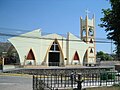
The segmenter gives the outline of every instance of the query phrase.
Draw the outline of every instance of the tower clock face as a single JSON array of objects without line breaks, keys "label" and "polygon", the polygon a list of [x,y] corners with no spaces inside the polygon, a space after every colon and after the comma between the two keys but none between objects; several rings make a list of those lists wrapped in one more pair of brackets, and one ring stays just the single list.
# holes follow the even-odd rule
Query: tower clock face
[{"label": "tower clock face", "polygon": [[94,34],[93,28],[90,27],[89,30],[89,36],[93,36]]}]

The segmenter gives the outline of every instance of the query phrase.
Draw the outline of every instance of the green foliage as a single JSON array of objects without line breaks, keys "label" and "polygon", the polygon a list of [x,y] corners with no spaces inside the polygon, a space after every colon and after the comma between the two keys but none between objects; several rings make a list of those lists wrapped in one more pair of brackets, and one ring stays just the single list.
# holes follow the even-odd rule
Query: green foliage
[{"label": "green foliage", "polygon": [[1,57],[3,52],[7,52],[7,51],[11,44],[6,42],[1,43],[0,41],[0,57]]},{"label": "green foliage", "polygon": [[0,42],[0,57],[4,56],[5,57],[4,64],[19,64],[20,62],[18,54],[15,48],[13,48],[15,47],[11,48],[11,44],[6,42]]},{"label": "green foliage", "polygon": [[120,83],[116,84],[113,84],[113,86],[118,87],[120,87]]},{"label": "green foliage", "polygon": [[103,12],[104,16],[105,17],[101,18],[102,24],[100,24],[100,27],[105,28],[105,30],[107,33],[108,39],[112,39],[115,43],[116,47],[116,52],[119,58],[120,56],[119,52],[120,54],[120,27],[119,29],[120,25],[120,0],[109,0],[111,5],[111,8],[106,9],[102,9],[102,14]]},{"label": "green foliage", "polygon": [[113,57],[108,54],[105,53],[101,51],[100,51],[98,52],[97,53],[97,58],[100,58],[101,61],[109,61],[113,60]]},{"label": "green foliage", "polygon": [[107,80],[108,78],[107,73],[101,73],[100,76],[100,80]]},{"label": "green foliage", "polygon": [[115,73],[113,72],[104,72],[100,74],[100,80],[115,80]]}]

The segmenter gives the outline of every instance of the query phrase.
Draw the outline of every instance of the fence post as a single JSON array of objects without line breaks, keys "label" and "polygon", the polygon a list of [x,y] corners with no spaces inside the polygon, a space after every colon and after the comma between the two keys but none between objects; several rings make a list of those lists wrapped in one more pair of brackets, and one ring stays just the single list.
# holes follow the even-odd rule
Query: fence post
[{"label": "fence post", "polygon": [[62,79],[63,75],[61,73],[61,88],[62,86]]},{"label": "fence post", "polygon": [[106,86],[110,83],[107,83],[109,78],[109,74],[111,74],[111,72],[107,72],[107,74],[106,85]]},{"label": "fence post", "polygon": [[78,74],[78,80],[76,80],[77,84],[77,89],[80,90],[82,89],[82,84],[83,80],[82,79],[82,75],[80,74]]},{"label": "fence post", "polygon": [[101,74],[102,76],[101,72],[99,77],[100,79],[100,87],[102,83],[101,77],[102,78]]},{"label": "fence post", "polygon": [[73,88],[73,84],[74,78],[74,73],[71,73],[70,77],[71,83],[72,88]]},{"label": "fence post", "polygon": [[67,75],[64,75],[65,77],[64,83],[64,87],[66,87],[66,83],[67,79],[66,81]]}]

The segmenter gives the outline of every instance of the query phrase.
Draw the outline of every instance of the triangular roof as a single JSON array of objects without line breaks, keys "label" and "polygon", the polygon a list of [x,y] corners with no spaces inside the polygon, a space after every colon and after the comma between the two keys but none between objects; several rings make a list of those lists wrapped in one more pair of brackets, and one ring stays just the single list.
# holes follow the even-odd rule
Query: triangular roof
[{"label": "triangular roof", "polygon": [[8,38],[9,41],[13,39],[20,38],[40,38],[41,34],[41,30],[39,29],[35,30],[34,30],[30,32],[29,32],[16,36],[9,39]]}]

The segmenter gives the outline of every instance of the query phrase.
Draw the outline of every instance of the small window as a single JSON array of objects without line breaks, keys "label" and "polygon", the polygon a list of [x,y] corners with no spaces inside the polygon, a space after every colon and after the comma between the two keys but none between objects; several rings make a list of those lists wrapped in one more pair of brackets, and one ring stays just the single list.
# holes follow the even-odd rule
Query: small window
[{"label": "small window", "polygon": [[94,34],[93,28],[91,26],[89,29],[89,36],[93,36]]},{"label": "small window", "polygon": [[93,40],[91,38],[90,43],[93,43]]},{"label": "small window", "polygon": [[82,31],[82,35],[85,36],[86,36],[86,29],[83,29]]},{"label": "small window", "polygon": [[50,50],[54,51],[54,45],[52,45],[50,49]]},{"label": "small window", "polygon": [[76,51],[74,56],[74,60],[79,60],[79,57],[77,51]]},{"label": "small window", "polygon": [[91,48],[90,53],[93,53],[93,50]]},{"label": "small window", "polygon": [[58,43],[55,41],[54,41],[50,49],[52,51],[60,51],[59,48]]},{"label": "small window", "polygon": [[26,59],[29,60],[35,60],[35,58],[32,50],[31,48],[28,54]]}]

